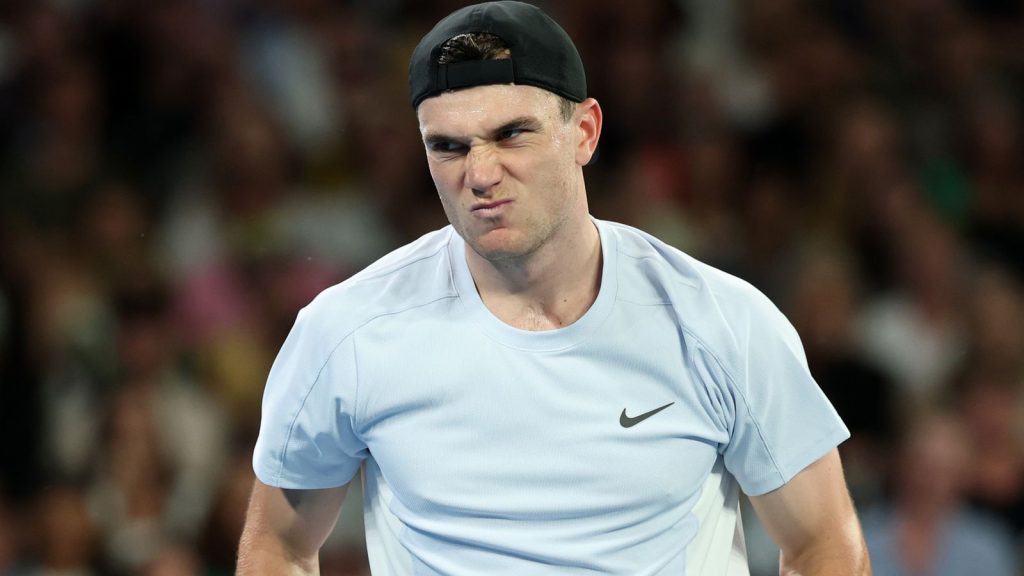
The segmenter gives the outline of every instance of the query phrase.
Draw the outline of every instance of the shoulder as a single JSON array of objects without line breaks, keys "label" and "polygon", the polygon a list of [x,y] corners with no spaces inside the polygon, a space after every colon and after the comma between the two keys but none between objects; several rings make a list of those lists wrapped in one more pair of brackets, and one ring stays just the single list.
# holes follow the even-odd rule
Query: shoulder
[{"label": "shoulder", "polygon": [[744,301],[752,299],[762,303],[768,299],[758,290],[746,281],[705,263],[643,231],[624,224],[602,221],[602,229],[614,234],[619,255],[623,257],[622,265],[628,273],[630,267],[640,268],[652,279],[668,282],[670,286],[677,285],[688,293],[704,293],[711,297],[733,299]]},{"label": "shoulder", "polygon": [[602,222],[602,229],[615,234],[619,261],[619,300],[671,306],[676,312],[681,329],[710,348],[720,350],[741,345],[750,329],[763,329],[789,331],[791,327],[782,314],[766,295],[746,281],[709,265],[645,232],[622,224]]},{"label": "shoulder", "polygon": [[382,316],[399,314],[435,302],[456,296],[451,273],[449,246],[454,231],[450,226],[427,234],[413,242],[391,252],[348,279],[323,291],[299,312],[296,325],[322,333],[326,340],[336,342],[343,339],[363,325]]}]

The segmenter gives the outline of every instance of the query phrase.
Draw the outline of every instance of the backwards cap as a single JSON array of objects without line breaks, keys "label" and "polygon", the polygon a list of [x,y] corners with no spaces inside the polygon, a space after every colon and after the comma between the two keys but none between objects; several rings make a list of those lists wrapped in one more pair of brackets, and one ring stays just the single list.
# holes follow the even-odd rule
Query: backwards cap
[{"label": "backwards cap", "polygon": [[[440,21],[418,44],[411,58],[409,76],[412,106],[415,110],[423,100],[445,91],[491,84],[519,84],[536,86],[579,103],[587,97],[586,80],[582,61],[576,48],[566,32],[553,20],[536,6],[517,1],[500,1],[473,5],[457,10]],[[511,54],[511,59],[466,61],[438,65],[442,45],[455,36],[469,33],[486,33],[498,36],[507,44]]]}]

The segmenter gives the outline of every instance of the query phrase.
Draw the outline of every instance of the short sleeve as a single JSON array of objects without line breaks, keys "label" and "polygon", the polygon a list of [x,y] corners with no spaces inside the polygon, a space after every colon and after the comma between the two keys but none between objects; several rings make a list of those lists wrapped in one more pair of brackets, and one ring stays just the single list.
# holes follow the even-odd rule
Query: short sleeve
[{"label": "short sleeve", "polygon": [[723,393],[729,404],[729,442],[724,448],[725,465],[748,495],[760,495],[780,487],[798,473],[850,436],[848,430],[811,375],[801,343],[795,329],[775,306],[761,293],[751,289],[752,296],[744,305],[733,309],[731,322],[733,350],[720,356],[712,354],[704,359],[718,386],[726,385]]},{"label": "short sleeve", "polygon": [[318,322],[313,310],[307,306],[300,314],[271,368],[263,398],[261,427],[253,459],[254,470],[258,478],[266,484],[283,488],[302,489],[328,488],[345,484],[352,478],[367,455],[367,448],[355,432],[353,411],[357,392],[357,370],[353,335],[349,334],[339,342],[322,327],[326,322]]}]

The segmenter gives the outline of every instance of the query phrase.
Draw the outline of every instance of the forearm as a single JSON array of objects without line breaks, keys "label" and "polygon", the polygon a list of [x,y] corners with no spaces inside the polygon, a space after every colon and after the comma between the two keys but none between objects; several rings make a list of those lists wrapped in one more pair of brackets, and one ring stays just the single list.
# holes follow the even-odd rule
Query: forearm
[{"label": "forearm", "polygon": [[256,533],[247,526],[240,541],[236,576],[319,576],[318,554],[298,554],[291,550],[279,539],[267,532]]},{"label": "forearm", "polygon": [[780,576],[871,576],[872,572],[868,555],[863,540],[856,544],[846,543],[845,545],[827,546],[806,550],[800,554],[793,554],[787,555],[784,551],[780,555]]}]

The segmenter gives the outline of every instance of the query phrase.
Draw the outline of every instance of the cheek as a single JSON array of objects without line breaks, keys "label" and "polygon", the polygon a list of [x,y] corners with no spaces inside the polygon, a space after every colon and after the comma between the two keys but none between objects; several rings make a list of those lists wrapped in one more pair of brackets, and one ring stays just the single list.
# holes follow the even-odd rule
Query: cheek
[{"label": "cheek", "polygon": [[534,174],[544,175],[544,187],[563,192],[560,197],[564,195],[568,188],[572,188],[576,166],[574,156],[568,146],[563,142],[556,142],[557,145],[553,147],[552,152],[541,159],[533,169]]},{"label": "cheek", "polygon": [[454,162],[446,163],[428,161],[428,168],[435,186],[439,194],[443,197],[447,195],[456,195],[461,188],[460,168]]},{"label": "cheek", "polygon": [[459,194],[461,188],[458,181],[457,176],[453,176],[451,168],[441,164],[429,162],[429,171],[434,184],[444,212],[449,222],[455,224],[458,217],[458,210],[457,210]]},{"label": "cheek", "polygon": [[560,119],[552,120],[558,124],[553,137],[553,142],[561,161],[575,164],[576,147],[577,141],[576,132],[573,126],[569,124],[563,124]]}]

